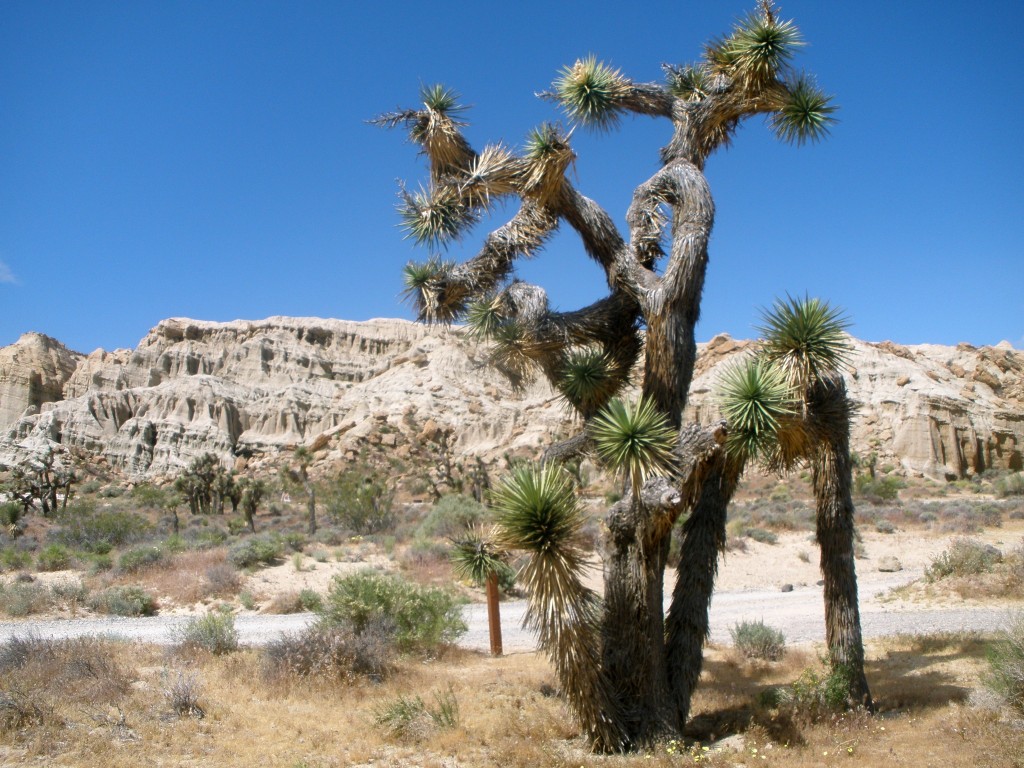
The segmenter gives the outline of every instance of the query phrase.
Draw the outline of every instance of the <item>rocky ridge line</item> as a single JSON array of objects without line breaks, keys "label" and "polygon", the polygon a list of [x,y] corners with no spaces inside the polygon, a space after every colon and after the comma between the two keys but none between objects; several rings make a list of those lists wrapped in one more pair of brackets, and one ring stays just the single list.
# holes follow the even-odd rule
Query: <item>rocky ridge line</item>
[{"label": "rocky ridge line", "polygon": [[[131,480],[170,478],[203,452],[215,452],[226,464],[256,468],[301,444],[313,448],[321,464],[350,460],[364,445],[375,445],[400,458],[450,434],[449,450],[455,457],[478,456],[490,462],[508,452],[537,455],[541,447],[575,429],[555,393],[542,381],[516,393],[487,363],[487,350],[466,338],[459,329],[434,328],[399,320],[350,321],[276,317],[260,321],[207,322],[178,318],[163,320],[132,350],[78,354],[45,336],[30,333],[0,351],[0,464],[10,466],[56,443]],[[850,393],[861,404],[853,435],[854,450],[903,467],[907,474],[954,480],[990,468],[1020,470],[1024,438],[1024,354],[1004,343],[994,347],[875,344],[854,340],[853,368],[846,377]],[[751,344],[720,335],[702,347],[687,416],[705,421],[718,417],[712,394],[720,370]]]}]

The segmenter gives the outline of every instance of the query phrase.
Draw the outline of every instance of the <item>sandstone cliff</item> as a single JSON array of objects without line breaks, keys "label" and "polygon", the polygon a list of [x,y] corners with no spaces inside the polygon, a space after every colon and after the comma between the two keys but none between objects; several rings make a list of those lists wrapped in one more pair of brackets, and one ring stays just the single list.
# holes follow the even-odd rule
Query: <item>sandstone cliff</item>
[{"label": "sandstone cliff", "polygon": [[[79,355],[40,335],[29,334],[0,352],[0,464],[10,465],[56,441],[84,458],[135,479],[173,476],[198,455],[211,450],[224,460],[257,467],[302,443],[313,448],[322,464],[341,460],[369,444],[399,456],[449,433],[452,454],[494,459],[509,450],[537,454],[541,446],[574,429],[555,394],[542,382],[516,393],[486,362],[486,350],[467,340],[460,331],[432,328],[398,320],[360,322],[278,317],[261,321],[218,323],[173,319],[163,321],[133,349]],[[854,449],[932,478],[959,477],[991,467],[1020,469],[1024,437],[1024,354],[1003,345],[994,348],[907,346],[855,342],[854,368],[847,377],[851,394],[862,404],[854,432]],[[721,336],[703,346],[689,416],[706,420],[717,417],[712,393],[717,375],[750,344]]]}]

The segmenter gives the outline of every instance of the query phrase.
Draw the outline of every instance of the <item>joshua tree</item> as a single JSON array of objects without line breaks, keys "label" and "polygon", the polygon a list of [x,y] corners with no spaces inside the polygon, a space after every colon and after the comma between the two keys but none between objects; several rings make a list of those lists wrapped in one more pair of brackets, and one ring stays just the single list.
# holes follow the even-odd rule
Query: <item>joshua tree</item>
[{"label": "joshua tree", "polygon": [[[441,85],[423,88],[423,107],[382,115],[377,124],[405,128],[429,160],[430,184],[416,192],[402,191],[400,212],[412,238],[429,246],[445,245],[462,235],[497,201],[518,197],[519,207],[512,219],[487,236],[478,254],[459,264],[435,257],[404,269],[408,294],[423,321],[446,323],[464,319],[476,336],[492,341],[492,362],[516,384],[539,372],[550,379],[584,423],[578,435],[547,450],[545,467],[519,469],[493,494],[503,517],[504,543],[533,553],[522,574],[530,599],[529,617],[558,672],[569,703],[597,749],[621,750],[682,730],[699,664],[725,509],[740,471],[724,449],[725,426],[682,425],[696,354],[695,334],[715,207],[703,169],[708,156],[729,142],[737,126],[748,117],[765,113],[779,138],[799,144],[825,136],[835,107],[811,80],[790,70],[790,60],[801,42],[797,29],[764,0],[757,11],[706,47],[703,58],[692,65],[664,67],[666,83],[638,83],[592,57],[562,69],[547,97],[559,103],[572,121],[599,129],[613,128],[624,113],[667,119],[672,132],[661,152],[662,168],[635,190],[627,215],[628,237],[620,233],[609,214],[573,187],[566,174],[575,158],[568,132],[550,123],[533,130],[521,154],[498,144],[475,151],[461,133],[459,97]],[[553,462],[594,447],[628,471],[630,492],[607,512],[606,585],[603,602],[579,579],[585,560],[573,539],[580,522],[572,486]],[[535,256],[562,222],[572,228],[607,277],[609,295],[571,313],[552,311],[542,288],[515,279],[515,260]],[[668,623],[664,617],[662,585],[673,523],[691,509]],[[636,366],[641,370],[642,402],[631,406],[615,401]]]},{"label": "joshua tree", "polygon": [[244,518],[251,533],[256,533],[255,522],[255,515],[258,507],[265,497],[268,489],[266,483],[260,479],[248,478],[242,478],[237,485],[240,492],[240,503]]},{"label": "joshua tree", "polygon": [[512,572],[507,562],[507,553],[496,544],[498,536],[495,531],[487,532],[478,527],[470,527],[463,536],[454,541],[452,560],[456,573],[462,578],[468,578],[476,584],[485,586],[487,602],[490,648],[492,656],[500,656],[503,652],[502,636],[500,620],[499,579],[503,572]]},{"label": "joshua tree", "polygon": [[810,463],[816,507],[816,537],[820,547],[820,565],[824,579],[826,640],[833,669],[847,678],[849,704],[874,708],[864,671],[864,655],[859,614],[854,556],[854,506],[852,500],[852,464],[849,445],[850,422],[853,411],[842,375],[850,350],[844,333],[846,322],[838,311],[818,299],[789,300],[777,302],[771,312],[764,314],[763,341],[758,357],[727,379],[731,400],[727,398],[726,407],[739,455],[754,453],[765,459],[769,469],[787,469],[800,460]]},{"label": "joshua tree", "polygon": [[297,469],[291,467],[287,473],[291,481],[302,485],[307,497],[307,535],[314,536],[317,530],[316,509],[316,495],[315,488],[308,474],[308,469],[313,459],[312,453],[306,446],[300,446],[293,452],[293,459],[297,465]]}]

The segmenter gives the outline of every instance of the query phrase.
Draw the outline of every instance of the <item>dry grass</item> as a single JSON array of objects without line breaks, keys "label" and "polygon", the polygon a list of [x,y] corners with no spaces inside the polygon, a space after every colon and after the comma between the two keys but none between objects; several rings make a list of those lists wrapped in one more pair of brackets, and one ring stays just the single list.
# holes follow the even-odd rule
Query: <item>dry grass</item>
[{"label": "dry grass", "polygon": [[[186,669],[170,668],[158,648],[87,641],[96,675],[92,678],[70,663],[75,654],[40,652],[30,671],[16,670],[22,685],[32,684],[41,718],[28,717],[0,735],[0,764],[44,763],[57,766],[136,767],[141,765],[218,766],[468,766],[678,766],[699,761],[710,765],[823,766],[931,765],[1020,766],[1024,752],[1024,733],[1001,719],[1000,713],[972,706],[968,699],[983,666],[983,642],[972,634],[921,638],[897,638],[870,647],[868,672],[880,709],[878,716],[850,712],[813,722],[794,714],[757,705],[760,691],[793,681],[805,667],[818,663],[815,651],[794,649],[779,664],[737,662],[725,649],[711,647],[687,735],[698,742],[657,744],[644,754],[605,757],[590,755],[557,695],[552,695],[553,676],[544,659],[531,653],[497,659],[457,652],[430,664],[407,662],[383,685],[360,679],[343,682],[292,680],[285,684],[259,676],[260,654],[250,650],[222,657],[201,655]],[[414,739],[393,736],[373,723],[382,706],[403,696],[433,702],[432,692],[449,690],[458,702],[459,718],[455,727],[426,729]],[[197,712],[176,710],[166,694],[168,682],[186,677],[198,693]],[[65,682],[60,688],[40,682],[41,677]],[[3,686],[11,687],[11,673],[3,674]]]},{"label": "dry grass", "polygon": [[226,549],[222,547],[208,550],[191,550],[169,555],[154,565],[133,573],[121,573],[111,572],[100,577],[93,584],[97,588],[116,585],[140,586],[158,597],[162,604],[191,605],[219,597],[226,598],[235,595],[241,586],[241,577],[227,559]]}]

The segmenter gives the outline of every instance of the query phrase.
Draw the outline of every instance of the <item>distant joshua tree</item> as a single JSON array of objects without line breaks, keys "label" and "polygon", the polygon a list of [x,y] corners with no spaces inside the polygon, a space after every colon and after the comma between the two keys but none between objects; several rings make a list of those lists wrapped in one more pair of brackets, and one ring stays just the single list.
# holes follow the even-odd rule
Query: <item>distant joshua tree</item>
[{"label": "distant joshua tree", "polygon": [[[852,506],[849,502],[848,402],[835,366],[814,368],[811,359],[767,345],[761,367],[784,391],[779,402],[747,401],[771,416],[765,423],[682,424],[696,357],[695,335],[715,208],[703,169],[708,156],[728,144],[742,120],[763,113],[779,139],[797,144],[825,137],[835,108],[809,77],[793,72],[790,60],[803,42],[793,22],[781,20],[771,2],[765,0],[725,36],[710,42],[696,64],[664,66],[666,83],[638,83],[593,57],[564,68],[545,97],[559,103],[573,123],[609,130],[627,113],[666,119],[672,128],[657,172],[634,191],[624,236],[604,209],[574,188],[567,175],[575,158],[568,131],[549,123],[532,131],[521,154],[499,144],[475,150],[462,135],[458,95],[440,85],[422,89],[423,106],[382,115],[375,123],[404,128],[429,161],[429,183],[417,191],[402,191],[400,213],[411,238],[434,249],[459,238],[499,201],[518,199],[519,208],[508,222],[485,237],[479,253],[460,264],[435,256],[404,268],[407,292],[423,322],[467,322],[469,333],[491,343],[491,361],[517,386],[539,372],[557,388],[583,421],[579,434],[546,450],[543,465],[519,467],[491,493],[499,515],[498,545],[529,554],[519,576],[529,598],[527,618],[554,665],[569,704],[596,750],[630,750],[662,736],[679,736],[686,721],[707,632],[707,615],[728,504],[748,455],[771,450],[742,438],[753,427],[764,440],[783,442],[791,432],[806,436],[785,458],[808,458],[813,466],[827,598],[834,607],[828,630],[835,663],[862,667],[849,677],[851,700],[870,702],[863,676],[853,563],[843,560],[852,548]],[[550,307],[544,289],[515,278],[515,261],[535,256],[562,223],[577,232],[586,253],[606,273],[609,295],[579,310],[559,313]],[[624,497],[607,511],[604,600],[582,583],[586,557],[576,538],[583,520],[573,486],[559,462],[592,450],[627,477]],[[674,522],[687,511],[681,556],[670,609],[665,616],[662,585]],[[634,404],[617,399],[639,367],[642,398]]]}]

